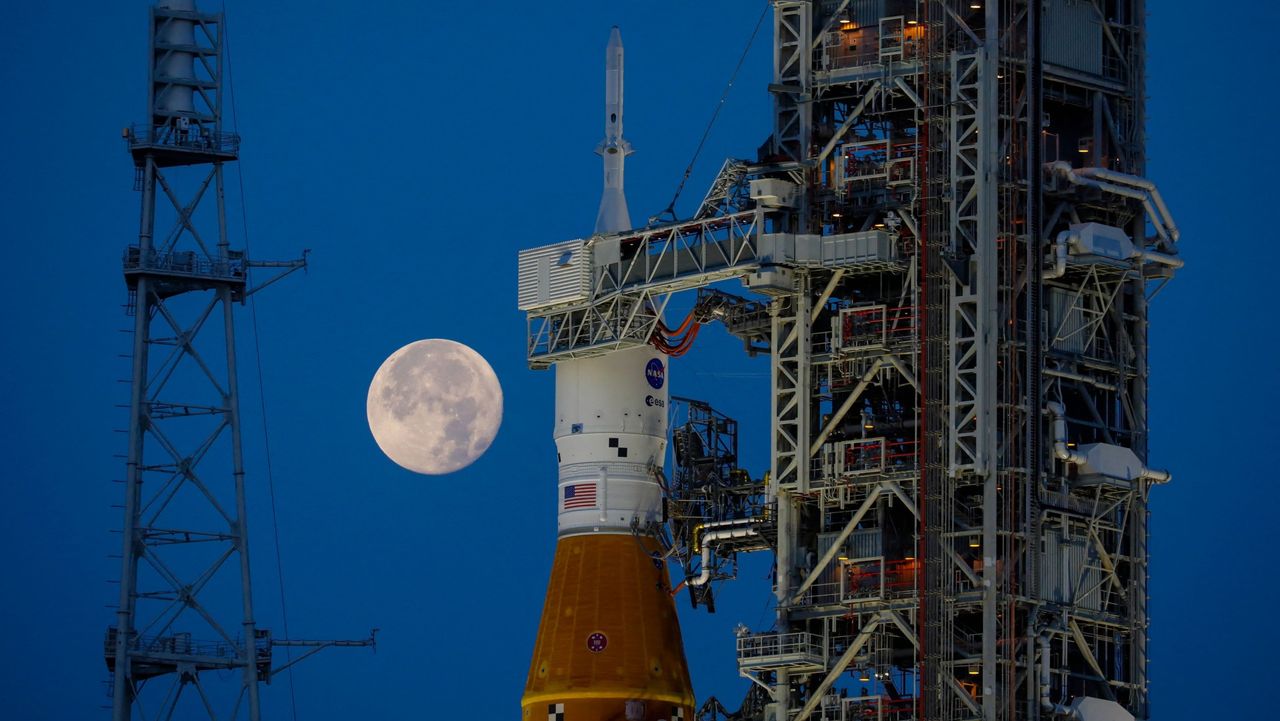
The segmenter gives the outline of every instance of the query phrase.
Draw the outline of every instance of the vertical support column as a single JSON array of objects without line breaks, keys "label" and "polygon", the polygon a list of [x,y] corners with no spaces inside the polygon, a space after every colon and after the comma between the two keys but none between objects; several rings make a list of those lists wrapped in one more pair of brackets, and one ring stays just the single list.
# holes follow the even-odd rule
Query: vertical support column
[{"label": "vertical support column", "polygon": [[228,421],[230,429],[236,513],[236,522],[233,530],[235,547],[238,554],[241,578],[244,648],[243,684],[247,692],[249,721],[260,721],[259,692],[257,669],[256,630],[252,600],[247,513],[239,404],[232,293],[230,287],[223,287],[219,292],[223,309],[226,344],[227,386],[225,404],[228,409]]},{"label": "vertical support column", "polygon": [[[1132,550],[1133,564],[1130,593],[1130,630],[1132,637],[1132,650],[1129,661],[1134,694],[1130,709],[1139,721],[1149,718],[1147,665],[1148,661],[1148,561],[1149,481],[1135,481],[1127,530]],[[1143,279],[1133,281],[1133,312],[1135,316],[1133,339],[1135,358],[1135,375],[1132,385],[1132,404],[1134,415],[1133,449],[1143,461],[1147,462],[1148,408],[1147,392],[1148,368],[1147,360],[1148,312]],[[1142,222],[1141,217],[1134,225]]]},{"label": "vertical support column", "polygon": [[[142,467],[145,427],[148,422],[147,395],[148,358],[151,294],[148,278],[138,279],[135,294],[135,317],[133,336],[128,438],[122,535],[120,591],[116,616],[115,665],[112,694],[113,721],[129,721],[131,714],[133,686],[131,682],[132,672],[128,645],[133,632],[136,597],[137,564],[143,547],[138,535],[138,523],[142,490]],[[146,258],[153,248],[155,210],[154,206],[157,169],[153,158],[147,156],[144,167],[139,236],[140,258]]]},{"label": "vertical support column", "polygon": [[774,0],[774,77],[770,89],[774,97],[774,113],[775,117],[773,138],[776,151],[795,162],[807,160],[811,121],[811,74],[812,8],[810,0]]},{"label": "vertical support column", "polygon": [[[1132,680],[1136,687],[1136,698],[1130,709],[1139,721],[1144,721],[1150,717],[1147,666],[1148,661],[1147,578],[1147,535],[1148,531],[1147,489],[1143,483],[1136,498],[1138,505],[1131,511],[1135,570],[1134,574],[1136,585],[1131,595],[1134,605],[1131,624],[1133,645],[1130,661]],[[1146,175],[1145,93],[1146,0],[1132,0],[1132,9],[1127,18],[1134,27],[1130,90],[1133,105],[1134,139],[1134,167],[1131,172]],[[1136,376],[1132,386],[1135,421],[1133,449],[1145,463],[1148,459],[1148,423],[1147,362],[1148,312],[1144,285],[1139,281],[1134,300]],[[1143,217],[1134,220],[1132,236],[1139,239],[1146,232]]]},{"label": "vertical support column", "polygon": [[771,307],[772,336],[771,367],[773,444],[771,465],[772,477],[779,487],[792,488],[802,493],[809,491],[810,477],[809,449],[811,430],[811,390],[810,353],[812,344],[810,319],[811,299],[807,272],[796,271],[794,294],[774,301]]},{"label": "vertical support column", "polygon": [[[1044,421],[1043,372],[1046,351],[1043,332],[1044,259],[1043,240],[1043,123],[1042,2],[1029,2],[1027,13],[1027,52],[1026,75],[1027,118],[1026,122],[1027,160],[1025,171],[1027,182],[1026,210],[1027,284],[1025,295],[1026,360],[1024,374],[1026,381],[1025,401],[1026,440],[1024,450],[1026,470],[1023,510],[1027,542],[1023,546],[1023,585],[1029,598],[1039,598],[1040,557],[1038,540],[1041,534],[1040,505],[1043,467],[1047,460],[1043,438]],[[1024,632],[1027,674],[1025,711],[1028,721],[1036,721],[1041,715],[1038,684],[1041,674],[1033,673],[1038,628],[1034,613],[1028,612]]]},{"label": "vertical support column", "polygon": [[[810,361],[811,337],[809,276],[804,271],[796,274],[794,294],[774,301],[771,305],[772,343],[771,359],[772,395],[771,407],[773,444],[768,499],[776,503],[777,539],[775,575],[776,625],[779,632],[789,631],[788,606],[790,601],[797,529],[794,512],[793,492],[807,492],[810,481],[809,447],[811,402]],[[784,669],[777,673],[774,694],[779,719],[785,721],[790,708],[790,674]]]},{"label": "vertical support column", "polygon": [[998,621],[999,585],[998,530],[1000,519],[998,510],[997,428],[998,388],[997,357],[999,332],[999,259],[997,243],[998,199],[998,143],[999,115],[997,75],[999,66],[1000,2],[985,2],[983,43],[978,56],[978,115],[977,119],[978,171],[976,180],[977,206],[973,285],[977,300],[977,346],[978,361],[976,409],[978,426],[977,451],[977,472],[983,482],[982,543],[983,570],[982,637],[982,713],[985,721],[995,721],[998,714]]}]

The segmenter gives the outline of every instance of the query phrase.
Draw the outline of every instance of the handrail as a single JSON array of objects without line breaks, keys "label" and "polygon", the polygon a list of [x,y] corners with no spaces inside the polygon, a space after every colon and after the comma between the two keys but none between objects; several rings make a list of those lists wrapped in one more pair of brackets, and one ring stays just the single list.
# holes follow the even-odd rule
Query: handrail
[{"label": "handrail", "polygon": [[128,129],[126,138],[131,146],[161,146],[185,150],[234,154],[239,150],[241,138],[238,133],[227,131],[220,131],[194,124],[185,129],[166,124],[161,125],[135,124]]},{"label": "handrail", "polygon": [[129,246],[124,252],[123,265],[126,272],[133,270],[149,270],[175,274],[239,280],[245,280],[247,262],[240,253],[226,258],[210,258],[194,251],[172,251],[164,254],[153,250],[144,255],[138,246]]}]

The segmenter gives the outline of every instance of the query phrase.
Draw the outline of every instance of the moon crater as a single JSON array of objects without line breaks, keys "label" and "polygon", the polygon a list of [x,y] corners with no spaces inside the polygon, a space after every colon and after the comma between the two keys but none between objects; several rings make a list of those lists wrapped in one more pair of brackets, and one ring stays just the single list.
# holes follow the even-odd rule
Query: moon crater
[{"label": "moon crater", "polygon": [[428,339],[406,345],[387,358],[375,374],[367,395],[367,414],[370,429],[380,449],[395,463],[414,472],[431,475],[450,473],[470,465],[486,451],[496,435],[503,414],[503,396],[496,374],[482,356],[466,345],[443,339]]}]

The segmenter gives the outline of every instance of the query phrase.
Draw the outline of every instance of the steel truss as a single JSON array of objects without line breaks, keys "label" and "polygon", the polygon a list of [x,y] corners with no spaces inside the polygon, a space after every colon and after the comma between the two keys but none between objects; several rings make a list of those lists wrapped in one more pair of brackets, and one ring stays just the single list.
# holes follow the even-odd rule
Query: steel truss
[{"label": "steel truss", "polygon": [[[113,719],[206,716],[211,719],[259,718],[259,683],[272,677],[274,645],[307,646],[313,651],[337,645],[369,646],[374,641],[288,641],[257,627],[253,606],[233,307],[258,290],[305,266],[305,261],[252,261],[230,244],[226,217],[224,165],[237,159],[240,136],[222,129],[222,15],[155,7],[151,14],[150,119],[124,135],[137,171],[136,189],[142,192],[139,241],[125,250],[123,267],[133,325],[119,604],[114,625],[107,630],[103,653],[112,678]],[[175,77],[162,69],[175,52],[194,56],[195,77]],[[173,23],[191,23],[195,45],[163,41]],[[194,108],[175,108],[165,99],[189,90]],[[276,274],[253,287],[249,268],[272,268]]]},{"label": "steel truss", "polygon": [[[754,343],[768,342],[771,361],[771,465],[762,489],[773,511],[776,623],[738,638],[739,665],[753,689],[736,718],[806,721],[810,719],[1038,720],[1055,716],[1090,719],[1082,699],[1145,720],[1147,500],[1151,485],[1169,477],[1146,467],[1147,286],[1165,283],[1175,267],[1177,233],[1153,186],[1142,178],[1142,0],[1094,3],[928,0],[774,0],[773,135],[756,164],[726,163],[693,222],[617,236],[643,239],[633,259],[668,255],[666,234],[687,235],[707,221],[756,214],[739,242],[687,246],[714,248],[718,264],[684,263],[662,269],[663,277],[619,271],[606,242],[590,288],[562,304],[530,308],[530,365],[646,342],[666,303],[653,297],[738,276],[767,302],[768,332],[754,324]],[[883,232],[897,247],[892,263],[800,263],[805,238]],[[1042,40],[1046,23],[1057,32],[1095,32],[1101,60]],[[1101,225],[1132,239],[1132,249],[1112,253],[1073,237]],[[795,257],[776,252],[779,235],[793,238]],[[1107,468],[1106,453],[1129,460],[1123,474]],[[725,712],[714,699],[703,706],[708,720]],[[731,262],[723,248],[748,250]],[[745,210],[744,184],[757,207]]]}]

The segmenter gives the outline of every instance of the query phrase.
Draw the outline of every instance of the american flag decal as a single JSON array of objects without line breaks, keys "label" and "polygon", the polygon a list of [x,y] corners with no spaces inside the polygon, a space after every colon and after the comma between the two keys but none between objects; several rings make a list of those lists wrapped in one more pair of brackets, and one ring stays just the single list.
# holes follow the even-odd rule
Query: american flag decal
[{"label": "american flag decal", "polygon": [[563,510],[596,508],[597,503],[596,486],[595,482],[571,484],[564,487],[563,496]]}]

